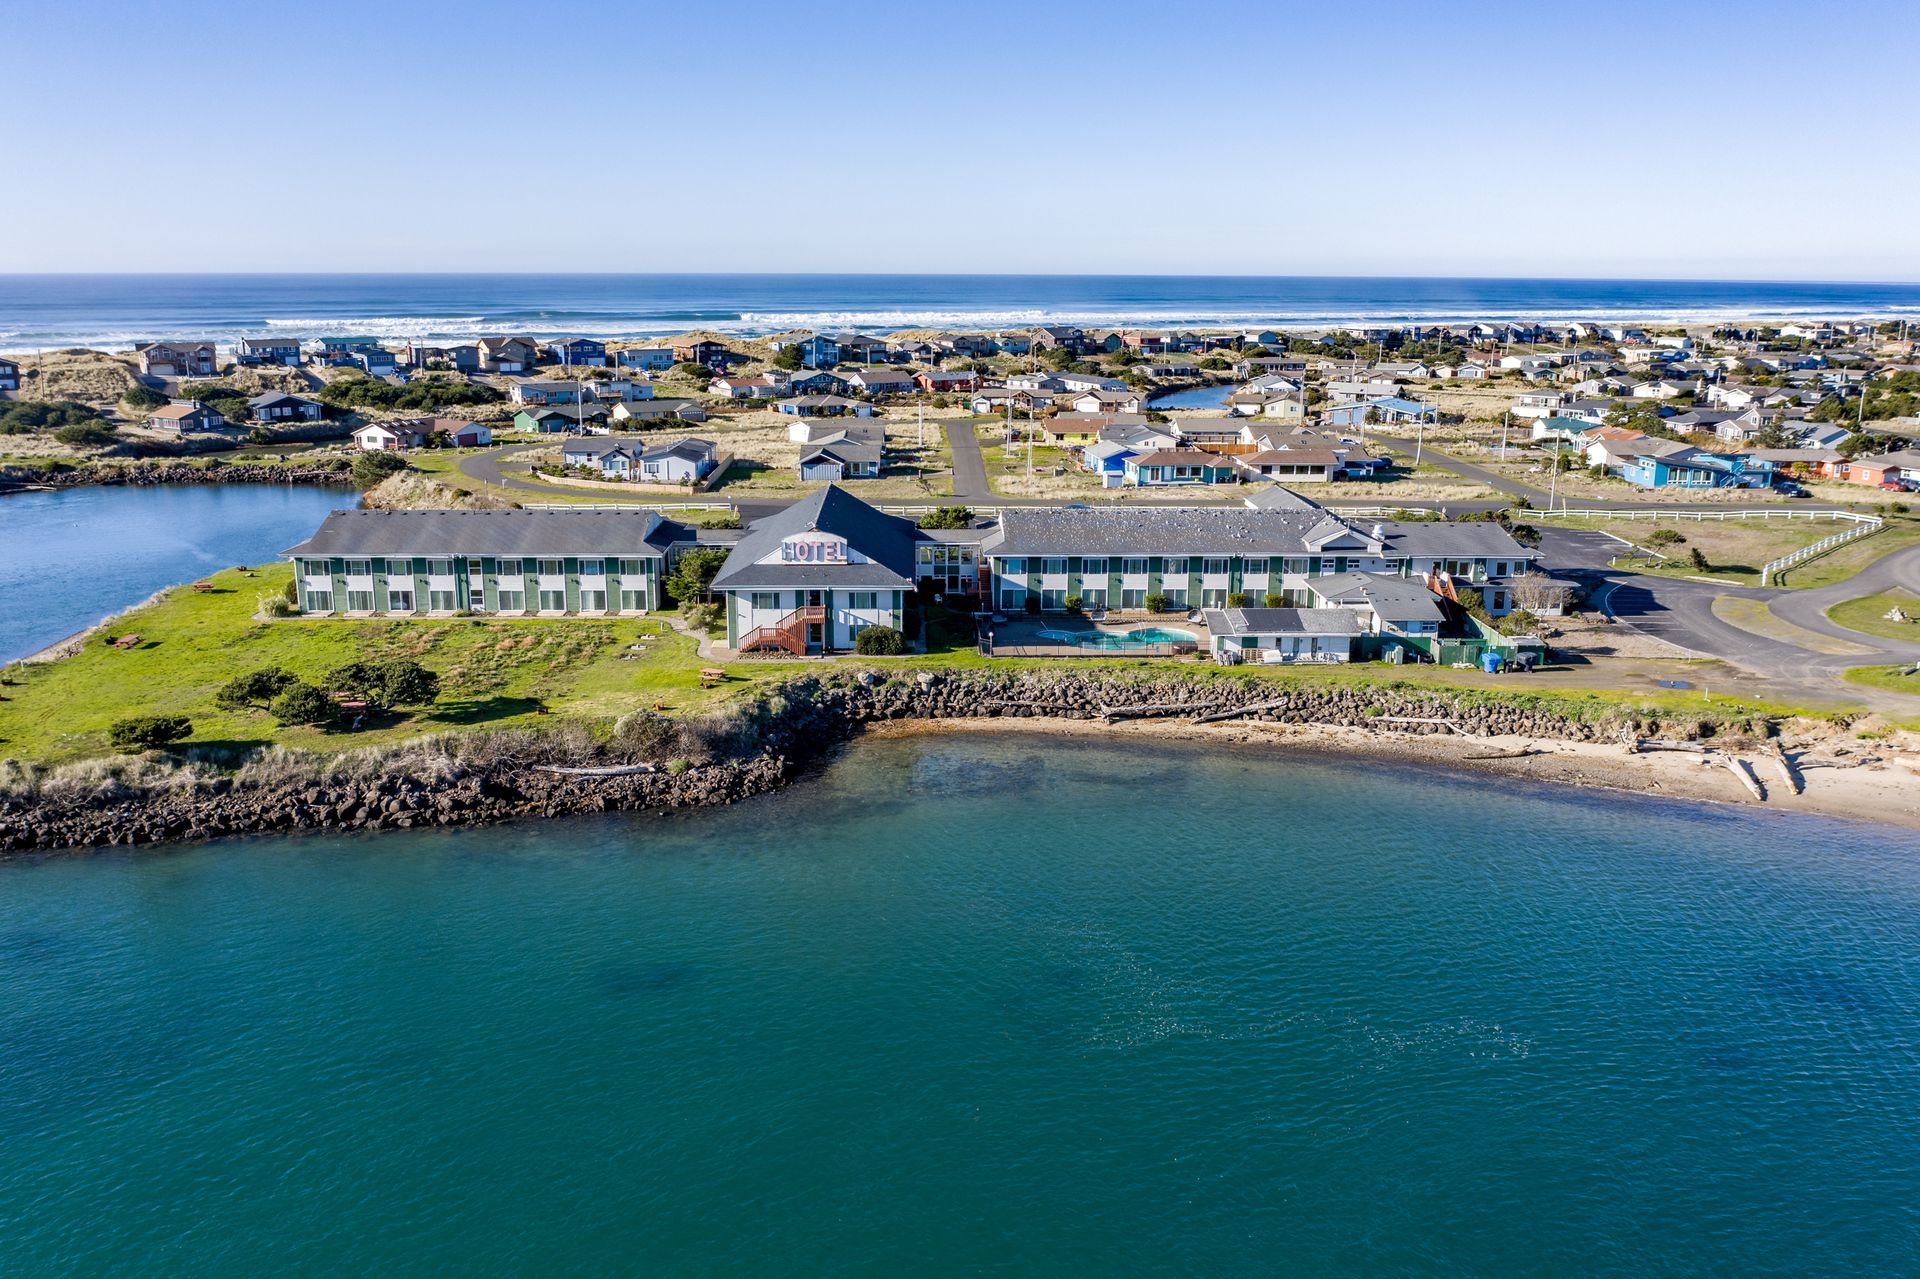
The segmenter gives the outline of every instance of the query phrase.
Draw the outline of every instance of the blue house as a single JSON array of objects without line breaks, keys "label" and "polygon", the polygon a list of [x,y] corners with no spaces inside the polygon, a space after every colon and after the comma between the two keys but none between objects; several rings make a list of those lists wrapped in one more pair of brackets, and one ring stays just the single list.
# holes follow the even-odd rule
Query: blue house
[{"label": "blue house", "polygon": [[582,337],[558,340],[548,345],[556,361],[563,365],[582,365],[603,367],[608,363],[605,343]]},{"label": "blue house", "polygon": [[300,344],[297,338],[240,338],[235,345],[235,362],[242,366],[255,366],[265,364],[276,364],[294,368],[301,364]]},{"label": "blue house", "polygon": [[1689,451],[1666,456],[1634,455],[1619,471],[1621,478],[1639,487],[1652,488],[1676,487],[1694,489],[1729,487],[1767,487],[1771,482],[1771,463],[1747,456]]},{"label": "blue house", "polygon": [[397,370],[397,362],[393,353],[377,346],[355,352],[350,358],[351,363],[356,363],[371,376],[383,377],[393,375]]},{"label": "blue house", "polygon": [[363,353],[378,349],[378,340],[371,337],[328,337],[319,339],[316,359],[323,364],[330,366],[340,366],[359,362],[359,358]]},{"label": "blue house", "polygon": [[801,363],[807,368],[829,368],[838,363],[841,357],[839,344],[834,338],[823,335],[812,335],[795,344],[800,352]]},{"label": "blue house", "polygon": [[789,381],[787,390],[796,395],[836,395],[845,393],[850,389],[848,383],[836,374],[824,370],[806,374],[796,374]]},{"label": "blue house", "polygon": [[670,369],[675,364],[671,347],[625,348],[617,352],[615,358],[619,366],[624,368],[657,371]]}]

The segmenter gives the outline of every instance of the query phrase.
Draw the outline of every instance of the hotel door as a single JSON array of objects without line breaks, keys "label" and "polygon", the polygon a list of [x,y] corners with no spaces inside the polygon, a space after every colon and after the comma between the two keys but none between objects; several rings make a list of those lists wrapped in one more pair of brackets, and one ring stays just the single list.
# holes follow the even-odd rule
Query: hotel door
[{"label": "hotel door", "polygon": [[[825,642],[826,626],[824,622],[811,622],[807,622],[807,648],[809,652],[825,652]],[[820,590],[809,590],[806,594],[806,607],[811,608],[824,608],[824,592]]]}]

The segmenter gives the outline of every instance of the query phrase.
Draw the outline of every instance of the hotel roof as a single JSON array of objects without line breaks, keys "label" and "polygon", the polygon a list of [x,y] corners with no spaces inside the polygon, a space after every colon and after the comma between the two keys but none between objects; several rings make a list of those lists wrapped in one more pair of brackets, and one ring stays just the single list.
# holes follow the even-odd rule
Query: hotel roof
[{"label": "hotel roof", "polygon": [[659,558],[680,531],[654,511],[420,510],[355,510],[331,512],[311,537],[282,553],[288,556],[485,555],[519,557],[585,555]]},{"label": "hotel roof", "polygon": [[[780,512],[752,523],[713,581],[714,590],[809,588],[860,589],[911,589],[914,584],[915,549],[919,533],[911,521],[883,513],[834,485],[829,485]],[[813,532],[840,537],[868,562],[843,564],[757,563],[776,553],[787,539]]]},{"label": "hotel roof", "polygon": [[1270,634],[1334,635],[1357,636],[1362,631],[1357,614],[1348,608],[1250,608],[1244,609],[1207,610],[1204,615],[1209,631],[1216,636],[1236,636]]},{"label": "hotel roof", "polygon": [[1036,556],[1317,554],[1329,542],[1349,537],[1361,544],[1367,539],[1323,510],[1257,510],[1229,507],[1161,507],[1069,509],[1036,507],[1010,507],[1002,510],[1000,536],[986,545],[991,554],[1004,557]]}]

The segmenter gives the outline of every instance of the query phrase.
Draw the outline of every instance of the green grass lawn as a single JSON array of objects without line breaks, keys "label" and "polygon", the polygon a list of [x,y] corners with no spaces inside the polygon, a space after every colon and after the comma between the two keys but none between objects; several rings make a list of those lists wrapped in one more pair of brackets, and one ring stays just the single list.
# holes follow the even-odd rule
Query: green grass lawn
[{"label": "green grass lawn", "polygon": [[1777,584],[1805,589],[1829,585],[1849,579],[1868,565],[1888,554],[1920,543],[1920,519],[1906,516],[1888,516],[1886,526],[1881,532],[1840,547],[1805,564],[1789,570]]},{"label": "green grass lawn", "polygon": [[1920,620],[1897,622],[1887,620],[1885,615],[1898,605],[1908,617],[1920,619],[1920,598],[1903,590],[1897,589],[1844,602],[1827,610],[1826,616],[1837,624],[1851,629],[1886,638],[1920,643]]},{"label": "green grass lawn", "polygon": [[[217,572],[209,594],[181,587],[114,622],[110,634],[139,634],[139,646],[119,651],[93,637],[75,657],[8,668],[0,702],[0,757],[52,764],[109,753],[107,730],[116,719],[138,714],[181,714],[194,721],[189,746],[240,754],[265,744],[331,752],[453,729],[547,726],[565,718],[606,721],[635,709],[657,707],[672,713],[698,711],[797,674],[830,675],[864,665],[878,670],[996,668],[1018,670],[1036,663],[980,657],[963,625],[944,651],[892,659],[793,660],[759,659],[718,663],[698,658],[693,641],[673,631],[662,617],[619,619],[256,620],[261,599],[277,596],[288,580],[289,565]],[[1207,662],[1118,658],[1068,659],[1075,671],[1258,681],[1276,686],[1307,684],[1470,692],[1502,701],[1530,700],[1544,709],[1585,718],[1620,709],[1704,717],[1801,713],[1799,708],[1704,698],[1698,692],[1609,687],[1606,672],[1558,682],[1552,672],[1523,680],[1471,671],[1362,665],[1303,668],[1219,668]],[[274,664],[316,683],[348,661],[415,659],[441,676],[441,695],[433,707],[384,720],[357,731],[278,725],[266,712],[219,710],[214,693],[234,675]],[[701,688],[700,668],[723,665],[731,678],[713,689]]]},{"label": "green grass lawn", "polygon": [[[1915,709],[1920,713],[1920,673],[1906,673],[1913,669],[1908,666],[1861,666],[1847,669],[1844,679],[1850,683],[1913,696],[1916,700]],[[1920,726],[1920,718],[1912,722]]]},{"label": "green grass lawn", "polygon": [[[1541,521],[1543,525],[1605,532],[1635,544],[1641,552],[1623,546],[1616,564],[1646,574],[1715,580],[1735,585],[1759,586],[1761,568],[1768,562],[1852,526],[1850,522],[1830,519],[1698,520],[1648,517],[1632,519],[1555,519]],[[1685,540],[1679,544],[1649,548],[1647,538],[1657,530],[1670,530]],[[1707,558],[1706,568],[1695,567],[1690,561],[1690,552],[1697,549]],[[1796,574],[1792,586],[1816,585],[1811,578]],[[1865,540],[1878,541],[1883,534]]]}]

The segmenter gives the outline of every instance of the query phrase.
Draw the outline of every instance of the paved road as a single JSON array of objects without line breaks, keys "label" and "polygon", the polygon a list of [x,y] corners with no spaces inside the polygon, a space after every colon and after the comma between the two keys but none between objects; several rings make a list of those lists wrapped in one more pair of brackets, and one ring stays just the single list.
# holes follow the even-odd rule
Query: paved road
[{"label": "paved road", "polygon": [[1435,465],[1515,498],[1524,498],[1534,506],[1543,508],[1547,506],[1550,493],[1500,475],[1486,468],[1457,459],[1434,448],[1401,438],[1376,434],[1369,437],[1370,442],[1392,452],[1412,458],[1417,450],[1422,461]]},{"label": "paved road", "polygon": [[994,500],[986,470],[984,457],[973,423],[967,420],[949,421],[942,423],[952,456],[952,498],[986,504]]}]

